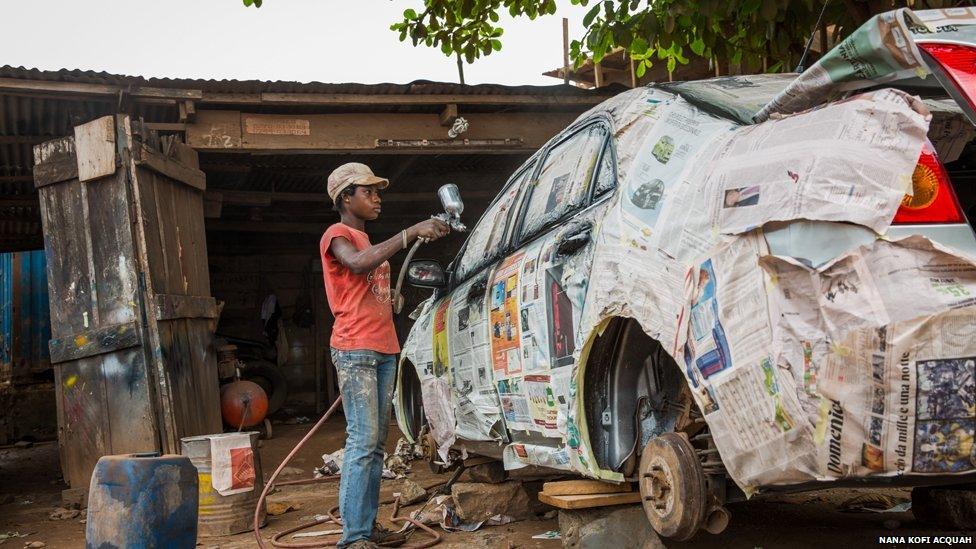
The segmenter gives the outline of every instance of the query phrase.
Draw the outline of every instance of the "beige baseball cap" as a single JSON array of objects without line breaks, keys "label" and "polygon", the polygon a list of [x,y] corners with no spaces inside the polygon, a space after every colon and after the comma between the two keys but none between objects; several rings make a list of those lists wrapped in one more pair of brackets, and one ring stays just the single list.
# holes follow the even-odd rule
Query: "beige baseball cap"
[{"label": "beige baseball cap", "polygon": [[389,186],[389,180],[375,175],[367,165],[360,163],[351,162],[342,165],[335,169],[328,177],[327,192],[334,203],[341,190],[353,185],[367,186],[374,185],[382,190]]}]

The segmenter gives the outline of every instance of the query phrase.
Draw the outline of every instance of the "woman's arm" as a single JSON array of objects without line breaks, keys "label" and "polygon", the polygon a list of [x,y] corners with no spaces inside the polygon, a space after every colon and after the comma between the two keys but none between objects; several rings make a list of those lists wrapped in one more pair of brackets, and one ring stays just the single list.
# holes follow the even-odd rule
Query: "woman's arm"
[{"label": "woman's arm", "polygon": [[[329,252],[344,266],[356,274],[364,274],[370,272],[399,251],[404,248],[403,236],[399,233],[387,240],[360,251],[346,238],[334,238],[329,247]],[[430,241],[443,237],[449,233],[448,225],[437,219],[428,219],[406,229],[407,244],[418,238],[424,238]]]}]

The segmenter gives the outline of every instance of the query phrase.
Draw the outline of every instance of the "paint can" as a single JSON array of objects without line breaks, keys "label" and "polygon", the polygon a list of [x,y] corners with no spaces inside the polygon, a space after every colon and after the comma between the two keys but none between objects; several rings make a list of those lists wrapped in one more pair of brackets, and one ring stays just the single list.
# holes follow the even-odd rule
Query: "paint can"
[{"label": "paint can", "polygon": [[[198,534],[200,538],[226,536],[248,531],[252,528],[254,511],[264,486],[264,482],[258,449],[259,432],[254,431],[241,433],[248,436],[253,457],[254,481],[252,489],[224,496],[213,487],[213,464],[211,452],[211,439],[239,434],[236,433],[195,436],[181,439],[182,454],[190,459],[197,472],[199,489]],[[262,507],[260,518],[261,527],[265,524],[266,511]]]},{"label": "paint can", "polygon": [[86,525],[86,547],[90,549],[106,547],[128,547],[193,549],[197,543],[198,476],[188,457],[150,453],[103,456],[98,460],[91,477]]}]

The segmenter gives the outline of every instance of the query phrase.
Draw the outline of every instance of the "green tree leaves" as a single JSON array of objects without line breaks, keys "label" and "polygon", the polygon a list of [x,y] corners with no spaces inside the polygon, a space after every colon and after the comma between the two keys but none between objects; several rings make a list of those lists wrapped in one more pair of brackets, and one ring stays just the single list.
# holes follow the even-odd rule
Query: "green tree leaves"
[{"label": "green tree leaves", "polygon": [[[746,72],[792,70],[803,51],[807,39],[815,32],[818,16],[827,1],[824,19],[833,40],[839,40],[861,25],[872,13],[895,7],[894,0],[658,0],[570,0],[572,4],[588,7],[583,19],[585,34],[570,44],[570,56],[577,67],[590,58],[596,63],[620,47],[635,61],[636,74],[642,77],[655,60],[664,61],[669,72],[690,61],[690,57],[709,59],[731,72]],[[468,63],[502,49],[500,13],[532,19],[556,13],[556,0],[416,0],[418,6],[404,10],[402,19],[390,26],[402,42],[410,38],[411,44],[438,48],[447,56],[461,55]],[[927,7],[938,8],[951,6],[954,0],[926,0]],[[242,0],[245,6],[260,7],[262,0]]]}]

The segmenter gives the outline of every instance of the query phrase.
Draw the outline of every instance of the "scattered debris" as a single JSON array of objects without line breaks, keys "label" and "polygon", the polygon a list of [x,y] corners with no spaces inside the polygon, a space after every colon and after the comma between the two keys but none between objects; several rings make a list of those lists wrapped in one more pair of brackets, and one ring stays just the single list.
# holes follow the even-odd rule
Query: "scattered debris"
[{"label": "scattered debris", "polygon": [[[382,478],[387,479],[397,479],[404,478],[410,470],[408,463],[409,459],[405,459],[404,456],[396,453],[392,455],[384,453],[384,468],[382,474]],[[344,448],[328,454],[322,455],[323,465],[313,469],[313,477],[318,478],[328,476],[333,476],[341,474],[344,452]]]},{"label": "scattered debris", "polygon": [[53,511],[49,516],[49,520],[64,520],[73,519],[77,518],[81,514],[80,510],[74,509],[68,509],[57,507]]},{"label": "scattered debris", "polygon": [[4,533],[0,533],[0,544],[9,539],[20,538],[28,537],[32,533],[22,533],[15,531],[9,531]]},{"label": "scattered debris", "polygon": [[501,515],[490,516],[487,520],[466,522],[459,516],[452,496],[446,495],[434,496],[424,507],[412,513],[411,517],[425,524],[437,524],[444,530],[448,532],[464,531],[469,532],[475,531],[484,525],[502,525],[513,521],[512,517]]},{"label": "scattered debris", "polygon": [[281,422],[282,423],[287,425],[302,424],[310,422],[310,419],[306,416],[298,416],[296,417],[289,418]]},{"label": "scattered debris", "polygon": [[532,539],[561,539],[559,531],[555,530],[551,530],[546,532],[532,536]]},{"label": "scattered debris", "polygon": [[323,465],[313,469],[313,474],[314,478],[319,478],[327,476],[332,476],[339,475],[341,471],[344,453],[344,448],[341,448],[330,454],[322,454]]},{"label": "scattered debris", "polygon": [[395,479],[404,478],[410,470],[410,468],[404,458],[397,454],[387,455],[384,456],[384,468],[382,476],[387,479]]},{"label": "scattered debris", "polygon": [[0,495],[0,505],[4,505],[7,504],[12,503],[15,499],[14,495],[12,494],[6,493],[8,494],[4,494]]},{"label": "scattered debris", "polygon": [[295,502],[283,501],[268,501],[266,505],[266,511],[268,515],[277,516],[284,514],[288,512],[301,509],[301,505]]},{"label": "scattered debris", "polygon": [[409,505],[416,503],[425,499],[427,495],[426,490],[413,480],[405,479],[400,489],[399,494],[401,505]]},{"label": "scattered debris", "polygon": [[394,454],[403,458],[406,463],[423,457],[423,450],[421,445],[417,443],[411,443],[401,436],[398,440],[395,447]]}]

